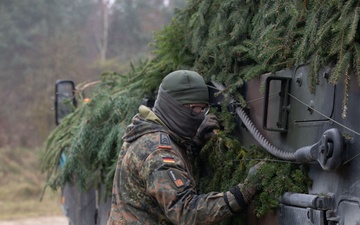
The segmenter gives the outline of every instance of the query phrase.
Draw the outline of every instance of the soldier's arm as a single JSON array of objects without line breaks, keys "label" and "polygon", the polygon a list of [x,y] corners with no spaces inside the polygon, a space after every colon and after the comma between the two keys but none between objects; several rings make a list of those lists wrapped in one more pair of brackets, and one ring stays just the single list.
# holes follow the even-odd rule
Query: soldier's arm
[{"label": "soldier's arm", "polygon": [[246,205],[252,198],[252,193],[241,193],[240,188],[236,186],[232,192],[219,193],[215,192],[204,194],[196,194],[195,185],[192,177],[180,157],[170,151],[160,149],[153,153],[147,158],[142,166],[142,173],[148,192],[162,209],[167,217],[175,224],[215,224],[234,214],[241,212]]}]

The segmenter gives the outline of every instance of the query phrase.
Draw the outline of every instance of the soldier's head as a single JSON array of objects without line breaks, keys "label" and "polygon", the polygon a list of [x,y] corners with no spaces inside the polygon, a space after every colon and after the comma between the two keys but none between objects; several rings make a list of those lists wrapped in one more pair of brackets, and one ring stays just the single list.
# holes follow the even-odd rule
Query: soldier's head
[{"label": "soldier's head", "polygon": [[208,108],[209,96],[207,86],[202,76],[196,72],[188,70],[178,70],[167,75],[162,81],[161,86],[160,84],[158,95],[153,110],[158,117],[167,125],[167,127],[180,136],[191,138],[196,134],[196,131],[204,118]]}]

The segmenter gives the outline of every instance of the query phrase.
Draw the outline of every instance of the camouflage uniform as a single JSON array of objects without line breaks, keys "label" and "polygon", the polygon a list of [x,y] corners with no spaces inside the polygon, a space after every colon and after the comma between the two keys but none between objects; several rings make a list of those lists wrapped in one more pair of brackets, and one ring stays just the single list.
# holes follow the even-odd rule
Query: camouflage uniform
[{"label": "camouflage uniform", "polygon": [[240,211],[240,207],[236,202],[235,198],[230,192],[222,193],[213,192],[206,194],[197,194],[195,184],[189,159],[184,150],[180,146],[181,141],[169,131],[155,115],[153,112],[141,105],[141,112],[133,118],[132,124],[127,127],[127,132],[124,138],[124,143],[120,152],[114,179],[111,213],[107,225],[132,224],[143,224],[147,225],[160,224],[214,224],[232,215],[228,206],[224,200],[224,195],[227,195],[227,199],[229,204],[233,210]]}]

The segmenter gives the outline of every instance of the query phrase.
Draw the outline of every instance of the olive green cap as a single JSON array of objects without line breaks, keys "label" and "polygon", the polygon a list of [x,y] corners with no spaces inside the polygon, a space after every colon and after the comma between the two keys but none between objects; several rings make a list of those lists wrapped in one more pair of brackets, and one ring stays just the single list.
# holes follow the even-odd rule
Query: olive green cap
[{"label": "olive green cap", "polygon": [[177,70],[167,75],[162,81],[161,86],[163,90],[174,98],[174,99],[183,104],[198,103],[204,104],[208,104],[209,100],[208,88],[202,76],[196,72],[188,70]]}]

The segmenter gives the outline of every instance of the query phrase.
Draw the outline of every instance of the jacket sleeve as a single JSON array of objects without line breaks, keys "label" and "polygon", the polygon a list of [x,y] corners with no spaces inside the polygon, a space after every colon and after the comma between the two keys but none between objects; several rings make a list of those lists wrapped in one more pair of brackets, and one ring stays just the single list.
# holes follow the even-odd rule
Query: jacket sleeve
[{"label": "jacket sleeve", "polygon": [[[228,192],[222,193],[212,192],[205,194],[197,194],[195,188],[194,180],[184,163],[181,157],[177,155],[172,151],[168,151],[159,149],[148,156],[142,165],[140,172],[146,184],[147,191],[162,209],[167,218],[174,224],[215,224],[233,215],[228,206],[230,206],[232,210],[241,211],[233,195]],[[225,204],[224,196],[225,194],[228,202]]]}]

